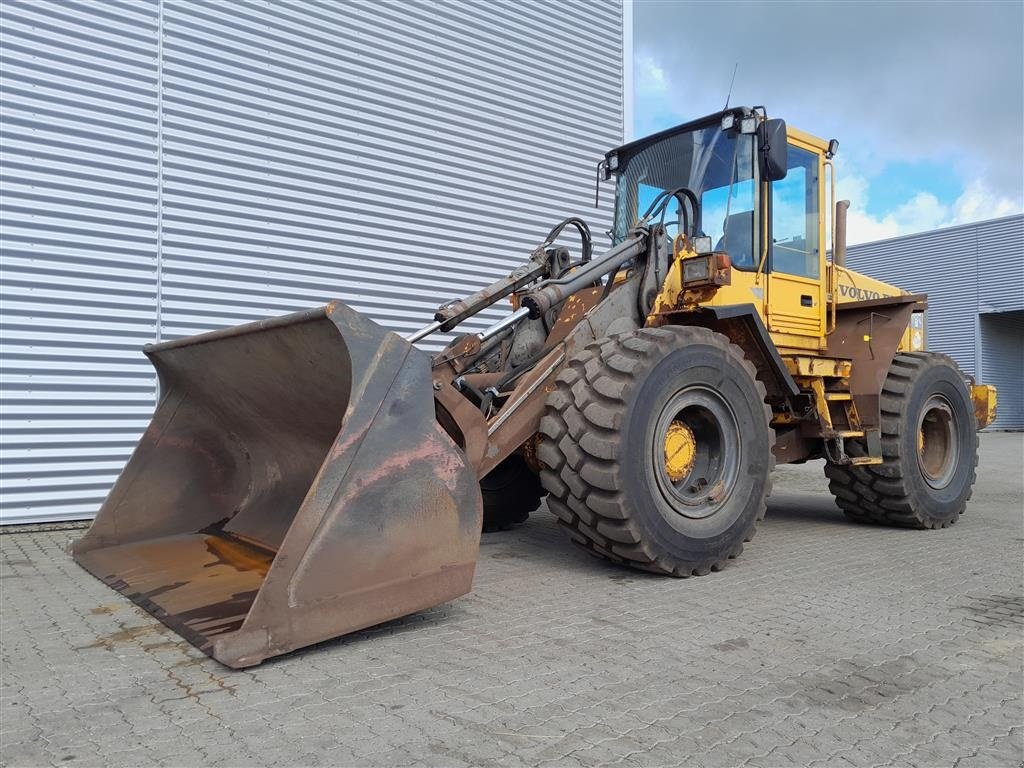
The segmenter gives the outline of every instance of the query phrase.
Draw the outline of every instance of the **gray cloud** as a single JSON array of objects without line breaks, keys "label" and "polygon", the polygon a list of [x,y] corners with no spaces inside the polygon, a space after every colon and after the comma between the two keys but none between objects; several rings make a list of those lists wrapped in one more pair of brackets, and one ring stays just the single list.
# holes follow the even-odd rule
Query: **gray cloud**
[{"label": "gray cloud", "polygon": [[840,138],[843,153],[868,173],[891,161],[951,161],[964,182],[980,179],[994,191],[1019,201],[1024,191],[1024,2],[887,2],[881,3],[663,2],[636,0],[635,30],[637,55],[648,57],[665,71],[672,111],[695,117],[722,108],[734,63],[740,63],[731,103],[766,104],[770,113],[820,136]]}]

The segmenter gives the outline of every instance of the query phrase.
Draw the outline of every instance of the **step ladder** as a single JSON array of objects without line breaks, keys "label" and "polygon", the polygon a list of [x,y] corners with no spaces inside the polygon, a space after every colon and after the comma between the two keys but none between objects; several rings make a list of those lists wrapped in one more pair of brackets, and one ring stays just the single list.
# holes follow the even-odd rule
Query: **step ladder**
[{"label": "step ladder", "polygon": [[[834,464],[850,466],[873,465],[882,463],[880,429],[863,429],[853,397],[849,391],[827,389],[825,377],[812,377],[810,381],[812,394],[813,393],[827,459]],[[858,456],[850,456],[845,449],[848,438],[862,440],[866,448],[866,455]],[[837,379],[836,383],[842,382],[842,379]]]},{"label": "step ladder", "polygon": [[[805,356],[786,357],[787,367],[802,390],[813,397],[818,420],[818,434],[824,441],[826,457],[831,463],[848,466],[874,465],[882,463],[881,437],[879,428],[864,429],[857,408],[849,389],[850,361],[846,360]],[[859,440],[866,450],[864,455],[851,456],[847,451],[846,440]]]}]

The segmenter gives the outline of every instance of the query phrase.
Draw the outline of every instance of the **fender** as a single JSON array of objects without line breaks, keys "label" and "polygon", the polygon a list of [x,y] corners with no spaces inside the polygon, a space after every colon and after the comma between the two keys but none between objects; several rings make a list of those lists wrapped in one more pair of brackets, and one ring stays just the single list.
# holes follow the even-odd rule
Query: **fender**
[{"label": "fender", "polygon": [[849,359],[853,364],[850,380],[850,390],[863,426],[868,429],[880,427],[881,419],[879,407],[881,391],[896,353],[913,311],[926,309],[928,297],[924,294],[903,294],[896,296],[841,303],[837,304],[835,329],[827,338],[826,356]]},{"label": "fender", "polygon": [[741,348],[757,370],[759,379],[765,385],[769,398],[782,398],[800,395],[800,390],[785,366],[754,305],[744,304],[720,306],[705,306],[694,312],[675,314],[672,319],[675,324],[702,326],[722,333]]}]

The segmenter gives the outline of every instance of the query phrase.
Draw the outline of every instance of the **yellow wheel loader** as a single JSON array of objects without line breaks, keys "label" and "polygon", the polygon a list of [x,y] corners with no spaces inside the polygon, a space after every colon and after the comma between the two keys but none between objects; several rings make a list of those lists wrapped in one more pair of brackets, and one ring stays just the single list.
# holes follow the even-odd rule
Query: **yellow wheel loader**
[{"label": "yellow wheel loader", "polygon": [[[972,382],[948,357],[924,350],[925,299],[845,268],[845,202],[834,202],[832,157],[838,145],[789,128],[760,108],[733,108],[613,149],[599,165],[599,174],[616,183],[612,246],[595,256],[587,224],[575,217],[558,224],[517,270],[474,295],[441,305],[430,325],[404,340],[339,302],[298,314],[146,347],[159,376],[161,394],[154,418],[89,531],[71,547],[77,562],[215,658],[236,668],[448,601],[471,590],[485,508],[492,528],[524,520],[544,496],[571,540],[595,555],[620,564],[674,576],[704,575],[739,555],[764,515],[774,464],[824,458],[830,488],[845,513],[859,521],[923,528],[946,528],[962,514],[975,478],[978,430],[994,418],[995,390]],[[508,315],[481,332],[459,335],[433,358],[413,345],[430,334],[449,332],[482,310],[506,299],[513,305]],[[580,237],[577,255],[559,243],[571,231]],[[832,257],[826,259],[826,218],[832,222]]]}]

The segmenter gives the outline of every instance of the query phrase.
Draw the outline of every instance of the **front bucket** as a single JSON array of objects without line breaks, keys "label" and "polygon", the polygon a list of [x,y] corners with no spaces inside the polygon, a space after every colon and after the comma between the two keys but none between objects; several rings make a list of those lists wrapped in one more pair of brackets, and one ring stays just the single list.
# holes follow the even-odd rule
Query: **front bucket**
[{"label": "front bucket", "polygon": [[482,510],[475,471],[435,418],[429,356],[341,303],[319,309],[153,346],[145,350],[160,375],[161,397],[154,418],[88,532],[71,546],[75,561],[213,657],[234,668],[256,664],[266,658],[443,603],[470,590],[479,544]]}]

